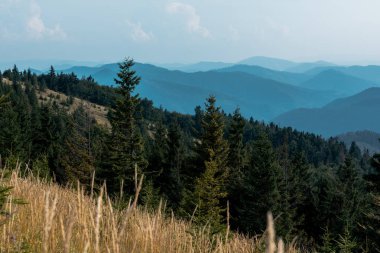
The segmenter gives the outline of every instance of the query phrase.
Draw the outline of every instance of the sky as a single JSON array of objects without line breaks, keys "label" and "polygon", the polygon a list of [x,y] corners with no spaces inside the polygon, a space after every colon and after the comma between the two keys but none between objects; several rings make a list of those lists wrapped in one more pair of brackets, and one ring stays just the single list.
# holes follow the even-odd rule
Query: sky
[{"label": "sky", "polygon": [[14,62],[26,60],[69,60],[73,61],[102,63],[118,61],[129,56],[140,62],[161,63],[188,63],[202,61],[215,61],[234,62],[253,56],[265,56],[281,58],[297,61],[307,61],[324,60],[342,64],[380,64],[380,0],[374,0],[185,0],[179,1],[165,0],[14,0],[0,0],[0,62]]}]

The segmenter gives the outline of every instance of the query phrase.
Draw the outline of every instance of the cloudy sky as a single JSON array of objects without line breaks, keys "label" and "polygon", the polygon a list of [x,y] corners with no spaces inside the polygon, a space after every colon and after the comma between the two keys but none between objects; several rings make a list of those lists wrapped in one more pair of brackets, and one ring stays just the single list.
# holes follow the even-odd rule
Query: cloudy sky
[{"label": "cloudy sky", "polygon": [[380,0],[183,0],[179,1],[167,0],[28,0],[0,0],[0,61],[16,61],[32,59],[58,59],[99,62],[111,62],[130,56],[141,62],[164,63],[189,63],[203,60],[232,62],[255,55],[277,57],[300,61],[326,60],[346,64],[350,63],[365,64],[380,63]]}]

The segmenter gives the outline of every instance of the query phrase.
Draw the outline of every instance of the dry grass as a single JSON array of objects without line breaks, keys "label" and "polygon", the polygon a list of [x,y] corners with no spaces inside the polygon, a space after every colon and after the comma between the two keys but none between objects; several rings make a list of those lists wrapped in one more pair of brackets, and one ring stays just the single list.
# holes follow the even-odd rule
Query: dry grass
[{"label": "dry grass", "polygon": [[[89,102],[89,101],[73,97],[73,102],[68,109],[69,113],[74,112],[78,107],[82,106],[96,122],[100,125],[108,127],[111,126],[107,118],[108,108],[94,103]],[[43,90],[45,91],[37,90],[37,97],[41,103],[45,103],[49,101],[55,102],[59,105],[65,104],[68,98],[65,94],[48,89]]]},{"label": "dry grass", "polygon": [[[102,191],[98,197],[93,199],[84,194],[82,190],[75,191],[60,187],[56,184],[43,182],[34,178],[23,179],[14,172],[7,184],[14,186],[12,195],[25,200],[29,203],[25,205],[8,204],[8,211],[13,214],[6,224],[0,227],[0,252],[61,252],[65,253],[74,252],[115,253],[128,252],[145,253],[162,252],[169,253],[176,252],[203,253],[210,252],[220,253],[229,252],[234,253],[263,252],[276,253],[275,237],[272,216],[268,216],[268,240],[257,238],[250,238],[234,233],[227,235],[211,235],[207,228],[196,229],[188,222],[179,220],[164,214],[163,208],[159,208],[154,214],[140,208],[132,208],[121,211],[114,209],[111,202]],[[282,241],[280,241],[277,252],[284,252]],[[286,252],[296,252],[292,247]],[[265,241],[269,244],[266,248]]]}]

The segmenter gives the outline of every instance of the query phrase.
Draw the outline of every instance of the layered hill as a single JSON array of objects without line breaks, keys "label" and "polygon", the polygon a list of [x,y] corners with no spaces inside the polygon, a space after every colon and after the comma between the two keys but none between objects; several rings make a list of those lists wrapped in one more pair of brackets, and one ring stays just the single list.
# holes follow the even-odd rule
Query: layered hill
[{"label": "layered hill", "polygon": [[318,67],[306,72],[306,74],[311,75],[315,75],[324,71],[329,70],[335,70],[348,75],[363,79],[376,84],[380,86],[380,66],[370,65],[368,66],[353,66],[345,67],[341,66],[325,67]]},{"label": "layered hill", "polygon": [[[203,104],[206,97],[211,94],[216,96],[219,102],[226,112],[232,112],[236,107],[240,107],[243,115],[248,117],[252,116],[260,120],[268,120],[282,113],[302,106],[309,107],[321,106],[330,101],[335,97],[327,92],[312,90],[261,77],[250,73],[231,71],[215,71],[188,73],[177,71],[173,71],[147,64],[141,64],[137,63],[134,68],[142,79],[141,84],[137,90],[143,97],[147,97],[152,100],[158,106],[162,105],[166,109],[183,113],[192,113],[195,106]],[[82,67],[75,67],[62,71],[68,73],[74,72],[79,76],[86,76],[90,75],[101,84],[112,85],[118,69],[118,64],[110,64],[99,67],[92,68]]]},{"label": "layered hill", "polygon": [[338,96],[349,96],[362,91],[369,88],[377,86],[374,82],[367,81],[367,80],[345,74],[342,72],[332,69],[326,70],[320,73],[308,80],[302,83],[301,86],[307,88],[318,90],[330,91],[334,93]]},{"label": "layered hill", "polygon": [[292,73],[290,72],[273,70],[271,69],[258,66],[255,66],[239,64],[228,67],[216,70],[216,71],[221,72],[241,72],[249,74],[251,74],[264,78],[274,80],[280,82],[296,85],[298,85],[306,81],[311,78],[313,77],[311,76],[306,74],[298,73]]},{"label": "layered hill", "polygon": [[352,132],[364,130],[369,130],[375,132],[380,132],[380,120],[378,116],[380,113],[380,88],[370,88],[360,93],[346,98],[338,99],[319,109],[296,109],[276,117],[273,121],[282,126],[290,126],[300,130],[307,131],[320,134],[326,137],[342,134],[348,132]]}]

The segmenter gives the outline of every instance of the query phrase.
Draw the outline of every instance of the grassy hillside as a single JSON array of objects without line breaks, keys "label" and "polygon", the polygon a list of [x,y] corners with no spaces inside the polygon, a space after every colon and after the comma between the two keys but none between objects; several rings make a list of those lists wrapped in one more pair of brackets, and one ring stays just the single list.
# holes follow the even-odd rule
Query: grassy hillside
[{"label": "grassy hillside", "polygon": [[[266,239],[262,237],[249,238],[235,233],[227,233],[212,235],[206,227],[197,229],[189,222],[178,220],[164,210],[162,205],[153,213],[142,207],[133,208],[133,204],[127,209],[114,209],[114,203],[102,192],[93,198],[93,191],[87,197],[82,190],[75,191],[68,188],[62,188],[55,184],[42,181],[32,177],[26,178],[20,178],[17,173],[13,173],[10,182],[0,178],[0,184],[13,185],[12,196],[22,199],[28,203],[24,205],[7,204],[6,208],[11,214],[0,229],[0,252],[47,252],[51,253],[58,252],[88,252],[101,253],[106,252],[119,253],[126,252],[130,253],[159,252],[167,253],[176,252],[202,253],[215,252],[238,252],[242,253],[255,252],[267,252],[274,253],[276,246],[272,218],[268,216],[268,229],[265,233]],[[297,252],[293,247],[289,247],[285,252]],[[279,241],[280,252],[284,252]]]}]

